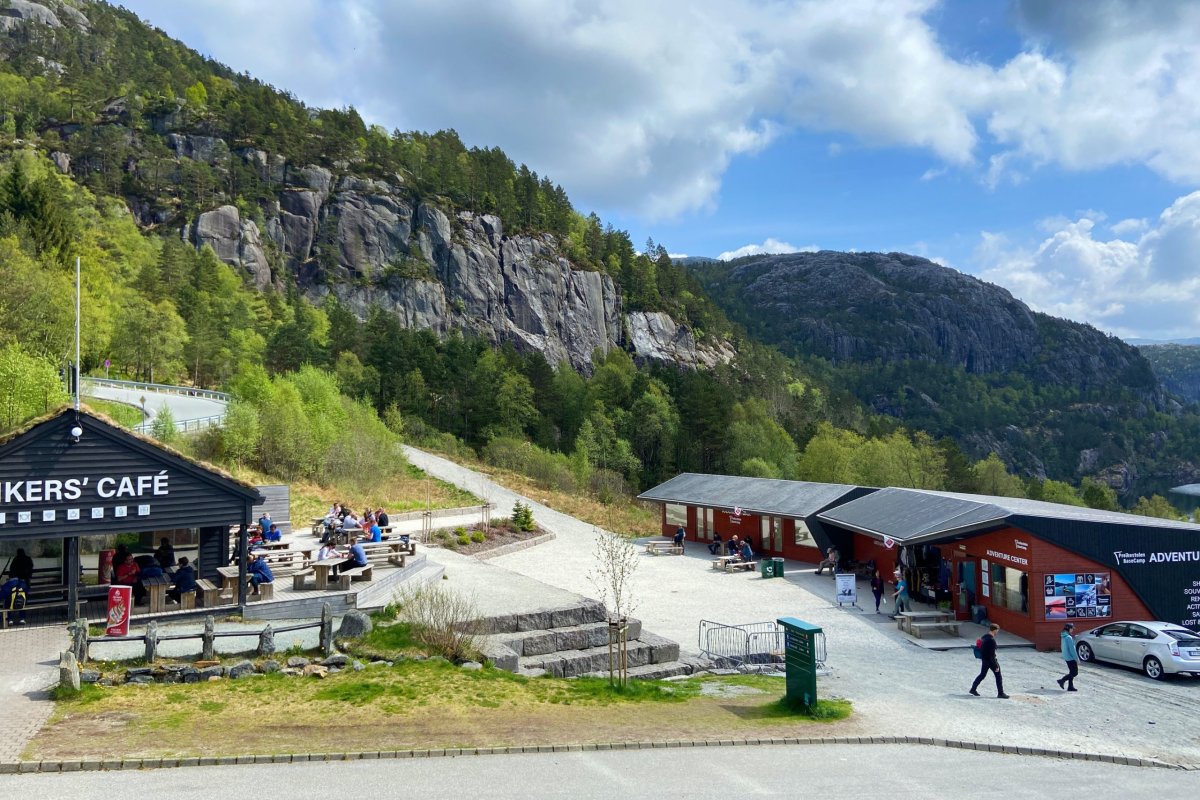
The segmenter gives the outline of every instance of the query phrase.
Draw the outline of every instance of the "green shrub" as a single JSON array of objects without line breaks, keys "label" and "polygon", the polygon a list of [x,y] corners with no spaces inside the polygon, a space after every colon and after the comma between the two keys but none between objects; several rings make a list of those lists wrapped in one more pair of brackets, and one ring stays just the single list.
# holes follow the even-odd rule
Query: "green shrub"
[{"label": "green shrub", "polygon": [[444,530],[439,530],[434,534],[435,538],[441,540],[445,540],[449,539],[449,533]]},{"label": "green shrub", "polygon": [[456,539],[457,544],[461,546],[469,546],[471,542],[471,538],[464,533],[464,534],[457,536]]},{"label": "green shrub", "polygon": [[478,543],[482,543],[486,541],[486,535],[481,531],[476,531],[471,534],[470,538],[472,542]]},{"label": "green shrub", "polygon": [[570,493],[576,490],[577,484],[568,457],[560,453],[552,453],[524,440],[506,436],[497,436],[490,440],[483,450],[481,456],[486,463],[526,475],[544,487]]},{"label": "green shrub", "polygon": [[513,506],[512,521],[518,531],[532,531],[536,529],[536,524],[534,520],[531,507],[519,501]]},{"label": "green shrub", "polygon": [[467,530],[465,526],[458,526],[454,531],[455,535],[459,538],[461,538],[467,535]]}]

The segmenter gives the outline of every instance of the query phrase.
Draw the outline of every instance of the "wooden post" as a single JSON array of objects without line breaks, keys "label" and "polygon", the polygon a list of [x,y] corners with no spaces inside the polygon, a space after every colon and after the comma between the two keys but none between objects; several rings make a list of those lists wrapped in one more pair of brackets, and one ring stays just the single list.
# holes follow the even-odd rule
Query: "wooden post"
[{"label": "wooden post", "polygon": [[64,556],[67,573],[67,580],[68,620],[74,621],[78,618],[79,596],[80,564],[79,537],[67,537],[64,542]]},{"label": "wooden post", "polygon": [[248,540],[248,519],[251,515],[250,506],[246,506],[246,512],[247,520],[240,525],[238,539],[238,563],[239,571],[238,576],[237,600],[239,607],[244,611],[247,600],[246,596],[247,590]]},{"label": "wooden post", "polygon": [[214,644],[215,640],[214,631],[214,619],[212,615],[206,615],[204,622],[204,631],[202,641],[202,659],[208,661],[214,660]]},{"label": "wooden post", "polygon": [[322,607],[322,613],[320,633],[320,647],[325,657],[327,658],[332,655],[333,645],[332,617],[331,608],[328,603],[324,603]]},{"label": "wooden post", "polygon": [[151,620],[147,625],[146,633],[144,637],[145,649],[144,659],[147,664],[151,664],[157,659],[157,646],[158,642],[157,629],[157,621]]}]

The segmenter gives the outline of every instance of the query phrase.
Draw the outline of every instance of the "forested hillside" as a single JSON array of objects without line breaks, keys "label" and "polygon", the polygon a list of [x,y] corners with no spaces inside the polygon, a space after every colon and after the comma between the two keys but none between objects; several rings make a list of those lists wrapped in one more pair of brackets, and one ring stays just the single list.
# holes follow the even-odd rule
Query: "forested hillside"
[{"label": "forested hillside", "polygon": [[[801,350],[785,355],[756,341],[712,302],[701,284],[652,241],[637,250],[628,235],[574,209],[561,187],[489,147],[467,147],[452,130],[429,134],[368,127],[353,109],[310,109],[285,93],[201,57],[117,8],[98,2],[23,4],[0,24],[0,206],[0,374],[16,376],[0,390],[7,425],[63,399],[54,378],[72,352],[71,266],[78,255],[83,261],[83,370],[95,373],[108,358],[114,376],[228,388],[239,398],[224,429],[194,444],[202,455],[292,478],[355,468],[345,453],[383,454],[395,435],[448,449],[469,448],[493,463],[522,470],[549,485],[611,498],[687,470],[1040,496],[1112,507],[1117,497],[1103,482],[1065,483],[1113,464],[1107,452],[1088,469],[1010,474],[1000,460],[981,449],[969,460],[949,435],[962,433],[855,400],[860,380]],[[1132,484],[1107,474],[1132,503]]]},{"label": "forested hillside", "polygon": [[1141,345],[1137,348],[1151,365],[1156,375],[1166,390],[1178,396],[1187,403],[1194,404],[1200,403],[1200,345],[1161,344],[1159,345]]}]

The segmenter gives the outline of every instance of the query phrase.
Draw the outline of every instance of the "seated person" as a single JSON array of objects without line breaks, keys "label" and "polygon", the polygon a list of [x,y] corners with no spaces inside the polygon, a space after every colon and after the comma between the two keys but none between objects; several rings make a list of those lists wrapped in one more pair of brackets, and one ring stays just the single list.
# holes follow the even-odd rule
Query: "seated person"
[{"label": "seated person", "polygon": [[126,552],[121,561],[114,568],[114,582],[119,585],[127,585],[133,588],[135,603],[140,602],[146,593],[145,589],[140,580],[140,568],[130,552]]},{"label": "seated person", "polygon": [[748,539],[742,541],[739,553],[741,563],[742,562],[750,562],[754,561],[754,554]]},{"label": "seated person", "polygon": [[32,584],[33,578],[34,566],[32,558],[28,556],[23,548],[18,548],[9,565],[8,570],[8,575],[12,578],[16,578],[24,582],[27,587]]},{"label": "seated person", "polygon": [[816,575],[820,575],[825,568],[830,568],[831,572],[836,574],[840,560],[840,555],[838,550],[834,547],[828,548],[826,558],[820,562]]},{"label": "seated person", "polygon": [[264,541],[271,542],[278,542],[282,540],[282,533],[279,529],[277,523],[272,523],[263,536]]},{"label": "seated person", "polygon": [[0,585],[0,614],[9,614],[17,611],[18,619],[18,624],[26,625],[26,614],[24,609],[28,595],[28,584],[20,578],[13,576],[2,585]]},{"label": "seated person", "polygon": [[680,526],[675,533],[673,539],[673,546],[683,547],[686,534],[686,529],[682,526]]},{"label": "seated person", "polygon": [[740,553],[741,542],[737,534],[733,534],[726,544],[728,555],[732,556],[736,556]]},{"label": "seated person", "polygon": [[365,551],[357,537],[351,539],[351,543],[347,557],[350,560],[334,568],[332,577],[336,578],[338,569],[346,570],[355,568],[368,566],[369,562]]},{"label": "seated person", "polygon": [[172,544],[167,537],[162,537],[160,546],[154,553],[154,558],[163,570],[169,569],[176,564],[176,559]]},{"label": "seated person", "polygon": [[333,544],[326,543],[322,545],[317,554],[316,561],[322,561],[328,559],[340,557],[342,555]]},{"label": "seated person", "polygon": [[723,551],[723,540],[719,532],[714,532],[714,538],[708,547],[710,553],[714,555],[720,555]]},{"label": "seated person", "polygon": [[373,523],[369,528],[370,541],[374,543],[378,543],[382,541],[382,531],[379,525]]},{"label": "seated person", "polygon": [[248,574],[252,590],[252,594],[258,595],[259,591],[258,587],[262,584],[267,583],[273,583],[274,577],[272,572],[263,554],[257,554],[248,566]]},{"label": "seated person", "polygon": [[173,588],[167,590],[167,596],[178,604],[182,594],[195,592],[197,587],[195,572],[187,557],[181,557],[178,561],[178,566],[175,572]]},{"label": "seated person", "polygon": [[381,506],[375,511],[376,523],[382,528],[389,527],[389,519],[387,514]]}]

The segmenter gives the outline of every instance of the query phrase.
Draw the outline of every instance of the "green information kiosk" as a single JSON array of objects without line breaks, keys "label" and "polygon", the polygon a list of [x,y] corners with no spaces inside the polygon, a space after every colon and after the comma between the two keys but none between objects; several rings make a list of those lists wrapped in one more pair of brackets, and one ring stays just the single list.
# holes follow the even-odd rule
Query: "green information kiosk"
[{"label": "green information kiosk", "polygon": [[783,627],[785,638],[786,696],[787,703],[794,707],[812,708],[817,703],[817,635],[823,632],[821,628],[795,618],[780,618],[776,621]]}]

